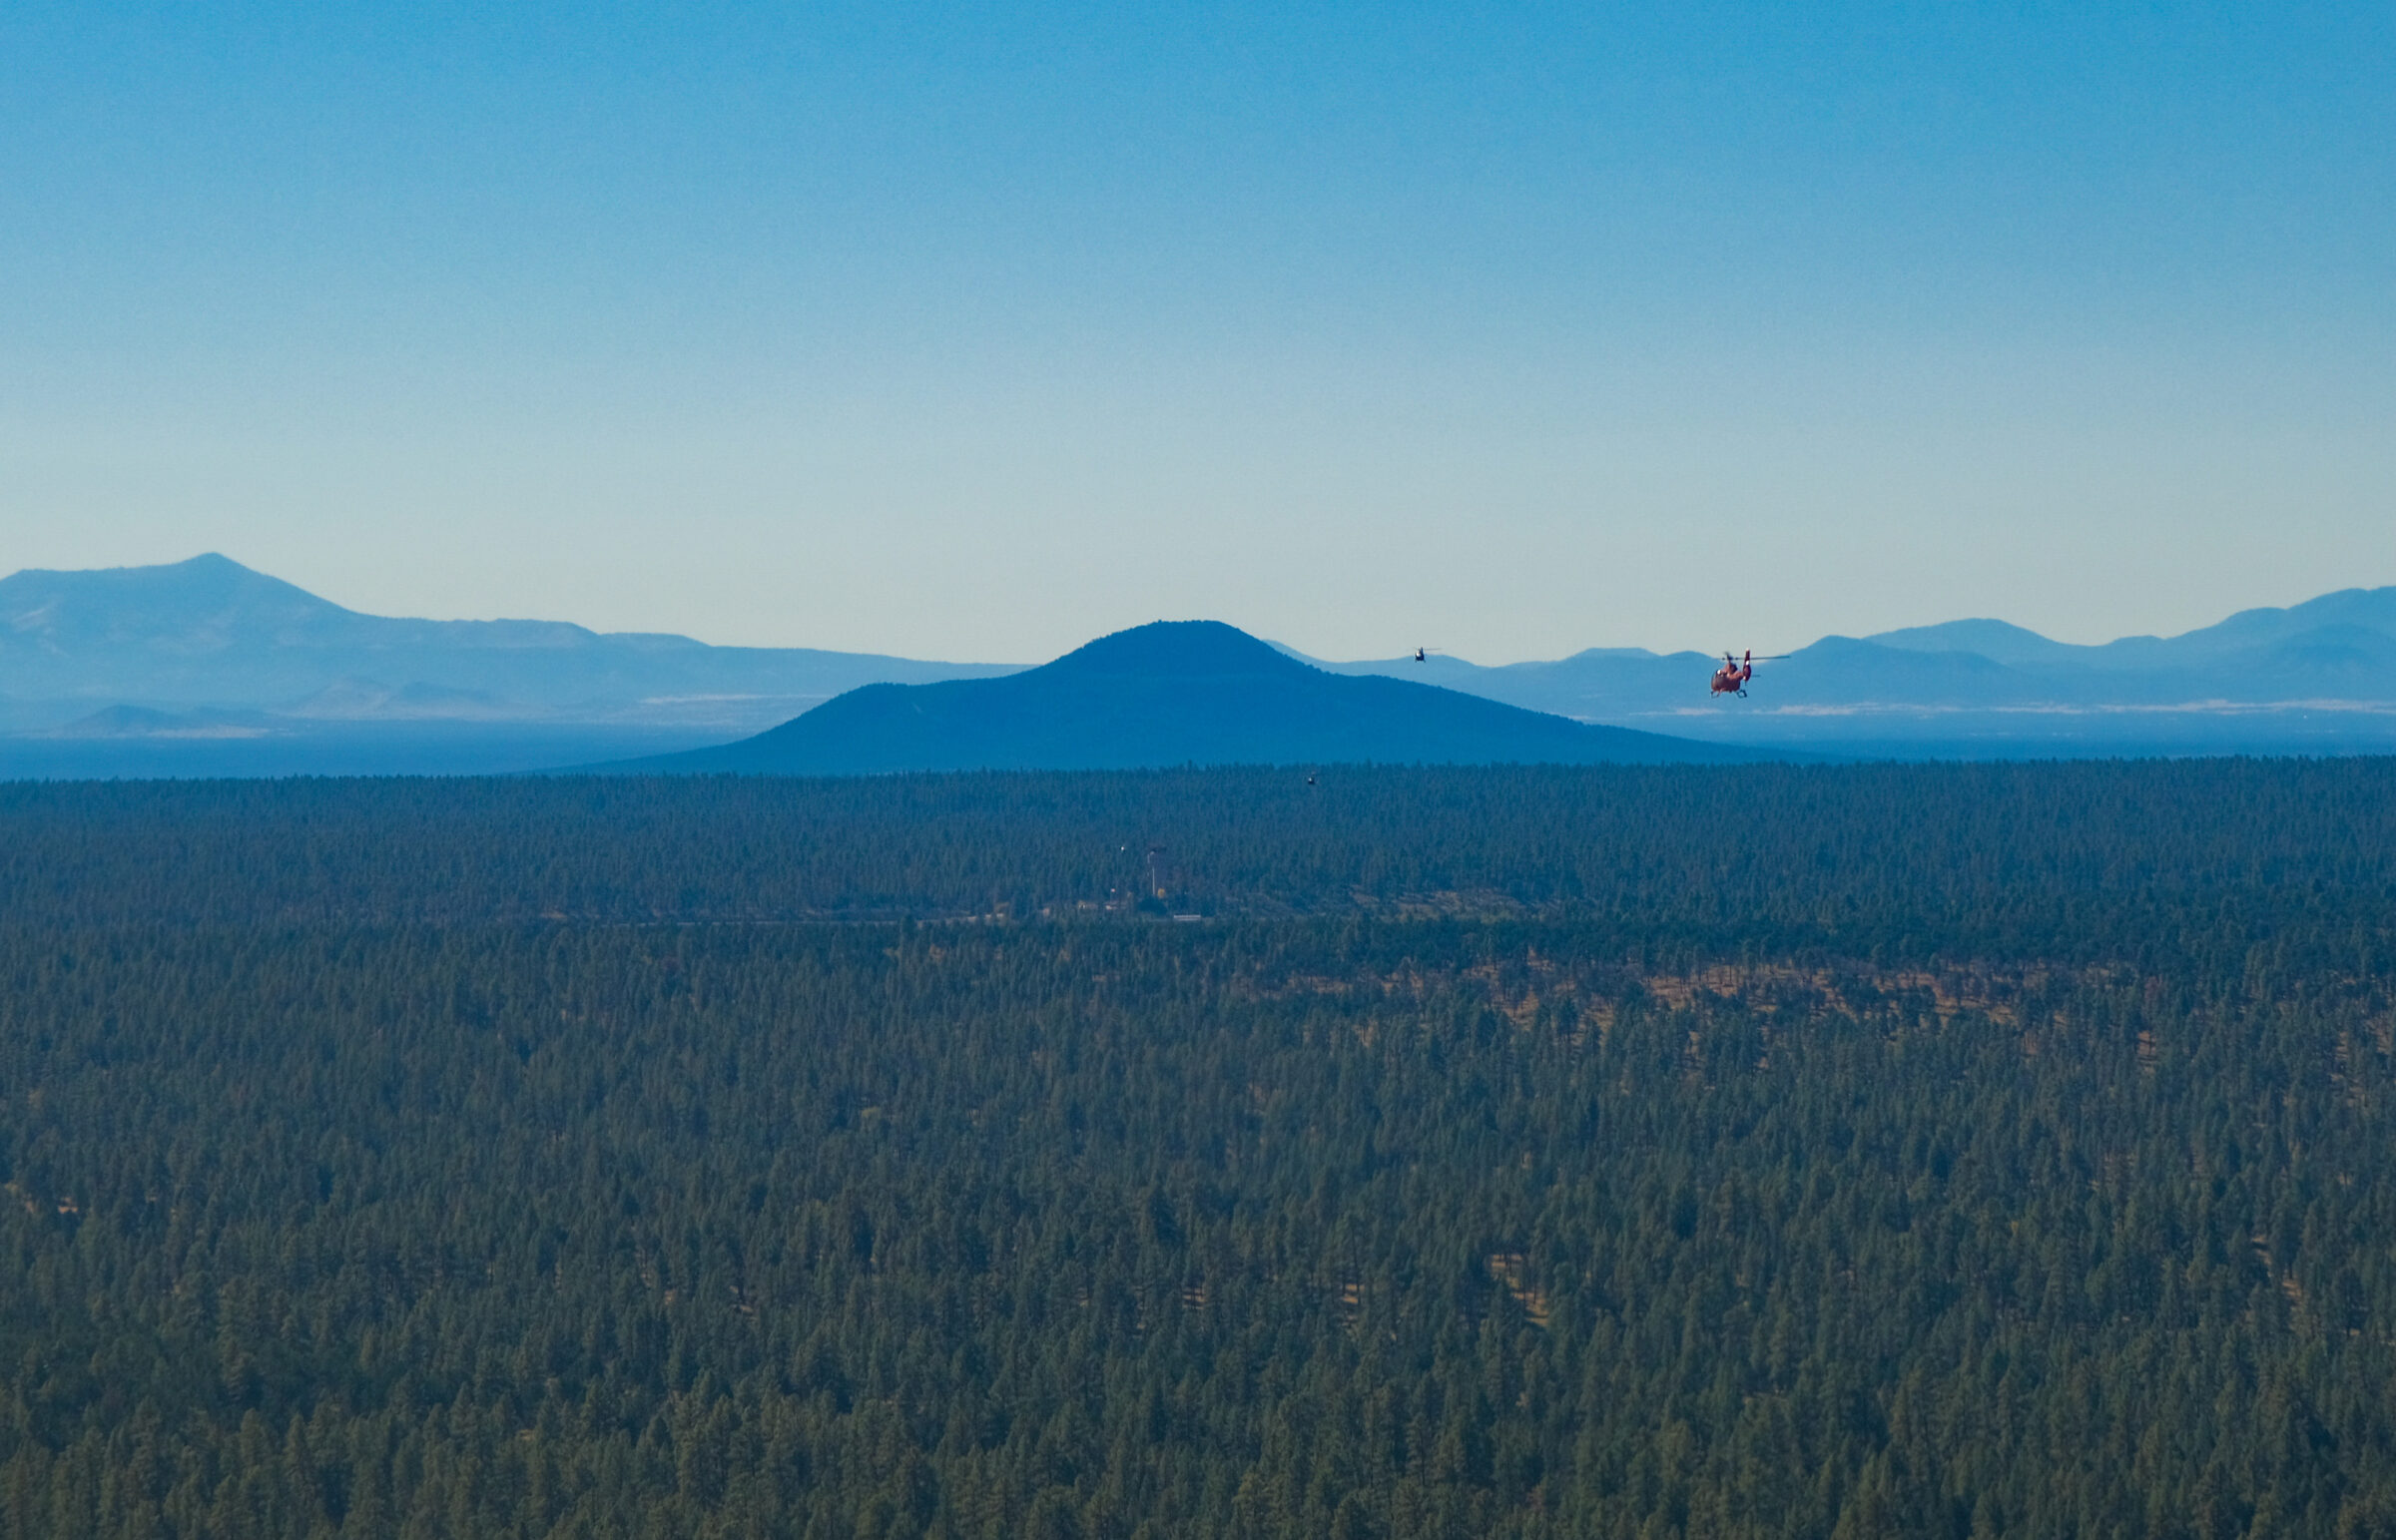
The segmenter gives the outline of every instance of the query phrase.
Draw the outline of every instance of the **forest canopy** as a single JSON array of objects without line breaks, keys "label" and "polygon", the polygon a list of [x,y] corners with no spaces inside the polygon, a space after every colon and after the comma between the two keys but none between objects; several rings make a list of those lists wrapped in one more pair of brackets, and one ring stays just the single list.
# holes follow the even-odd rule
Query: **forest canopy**
[{"label": "forest canopy", "polygon": [[10,785],[0,790],[0,1527],[6,1535],[1181,1536],[2370,1534],[2396,1530],[2396,772],[2386,761],[2035,766],[1247,770],[824,781],[560,779]]}]

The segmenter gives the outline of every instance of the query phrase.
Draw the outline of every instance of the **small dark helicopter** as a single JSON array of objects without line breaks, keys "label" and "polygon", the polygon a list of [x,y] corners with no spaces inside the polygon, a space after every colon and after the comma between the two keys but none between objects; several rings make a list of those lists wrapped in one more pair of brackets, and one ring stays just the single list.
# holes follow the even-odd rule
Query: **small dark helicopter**
[{"label": "small dark helicopter", "polygon": [[1786,660],[1790,655],[1770,655],[1759,660],[1750,651],[1735,659],[1726,650],[1723,664],[1712,676],[1710,693],[1714,695],[1733,694],[1741,698],[1747,697],[1747,683],[1753,678],[1753,663]]},{"label": "small dark helicopter", "polygon": [[1424,663],[1431,657],[1444,655],[1441,649],[1418,646],[1414,653],[1413,660],[1418,663]]}]

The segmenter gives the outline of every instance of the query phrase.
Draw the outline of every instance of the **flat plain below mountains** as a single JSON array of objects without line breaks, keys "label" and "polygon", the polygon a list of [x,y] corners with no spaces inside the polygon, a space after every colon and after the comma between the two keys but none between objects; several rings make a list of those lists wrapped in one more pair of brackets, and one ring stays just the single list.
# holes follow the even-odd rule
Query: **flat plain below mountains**
[{"label": "flat plain below mountains", "polygon": [[[0,776],[490,772],[639,759],[726,746],[765,733],[863,687],[995,679],[1025,671],[1022,663],[954,663],[809,649],[725,648],[664,634],[606,634],[551,620],[435,621],[365,615],[212,554],[171,565],[91,571],[22,571],[0,581]],[[1487,667],[1439,654],[1341,662],[1287,654],[1328,674],[1400,679],[1558,718],[1708,744],[1860,757],[1989,758],[2234,753],[2396,753],[2396,588],[2336,592],[2286,609],[2253,609],[2186,635],[2076,647],[1994,620],[1967,620],[1858,638],[1828,636],[1761,670],[1748,700],[1708,697],[1709,655],[1598,647],[1558,660]],[[1081,742],[1060,763],[1115,763],[1103,742]],[[1473,736],[1426,758],[1478,758]]]}]

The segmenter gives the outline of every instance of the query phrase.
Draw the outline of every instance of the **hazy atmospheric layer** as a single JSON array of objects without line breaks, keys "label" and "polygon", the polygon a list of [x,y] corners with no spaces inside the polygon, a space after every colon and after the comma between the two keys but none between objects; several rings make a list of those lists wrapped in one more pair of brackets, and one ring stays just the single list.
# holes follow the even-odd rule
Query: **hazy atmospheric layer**
[{"label": "hazy atmospheric layer", "polygon": [[[24,571],[0,580],[0,774],[376,772],[529,769],[672,753],[755,735],[862,685],[917,685],[1011,674],[1013,665],[921,661],[801,649],[723,649],[669,634],[602,634],[556,620],[445,622],[363,615],[222,557],[167,566],[91,572]],[[1487,668],[1442,652],[1361,662],[1304,661],[1339,674],[1383,674],[1564,717],[1704,740],[1870,754],[2356,753],[2396,748],[2396,588],[2333,593],[2288,609],[2254,609],[2182,636],[2074,647],[1996,620],[1966,620],[1858,639],[1834,635],[1761,665],[1746,699],[1709,695],[1707,655],[1592,648],[1552,662]],[[1508,729],[1502,753],[1468,713],[1408,707],[1350,746],[1272,737],[1273,693],[1242,684],[1219,699],[1205,694],[1223,670],[1162,648],[1139,688],[1113,703],[1003,693],[1007,763],[1116,764],[1124,753],[1182,758],[1582,758],[1582,751]],[[862,741],[835,745],[818,722],[804,731],[817,767],[881,764]],[[1184,725],[1134,750],[1141,713]]]}]

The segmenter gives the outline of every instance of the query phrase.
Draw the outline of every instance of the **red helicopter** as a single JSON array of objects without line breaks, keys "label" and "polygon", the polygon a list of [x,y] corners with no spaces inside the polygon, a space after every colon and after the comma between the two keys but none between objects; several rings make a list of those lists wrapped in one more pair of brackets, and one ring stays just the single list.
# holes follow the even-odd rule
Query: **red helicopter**
[{"label": "red helicopter", "polygon": [[1781,661],[1792,655],[1771,655],[1759,660],[1749,651],[1736,660],[1726,650],[1722,667],[1713,674],[1711,681],[1711,695],[1732,694],[1744,699],[1747,694],[1747,685],[1753,676],[1753,662]]}]

